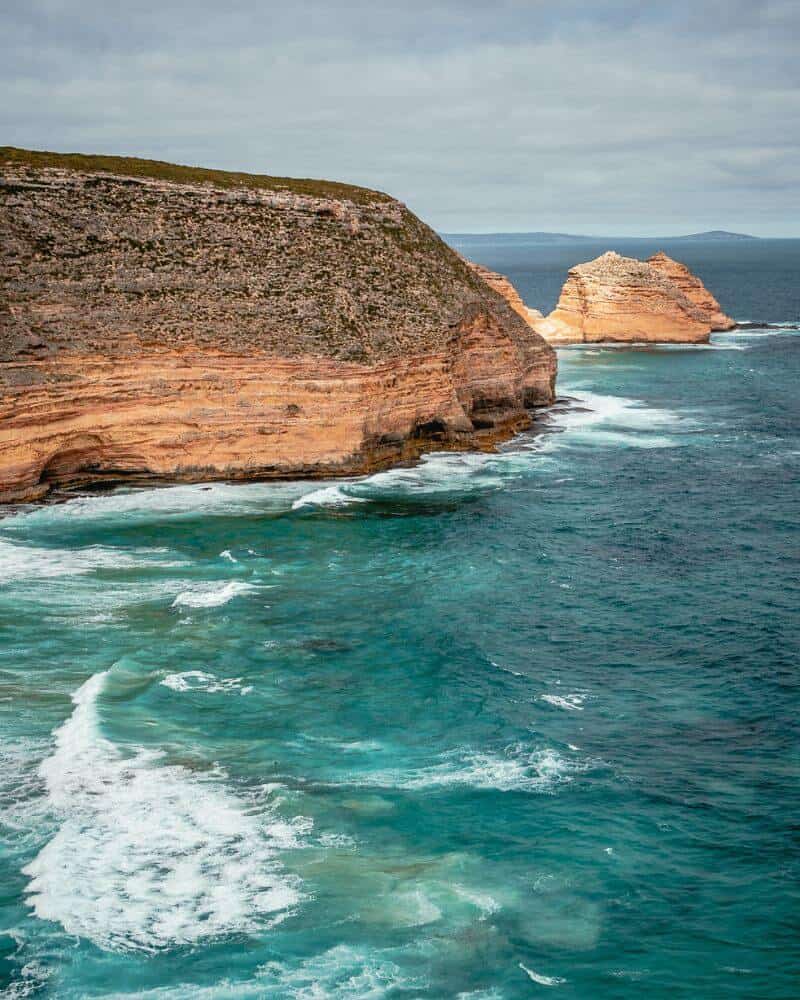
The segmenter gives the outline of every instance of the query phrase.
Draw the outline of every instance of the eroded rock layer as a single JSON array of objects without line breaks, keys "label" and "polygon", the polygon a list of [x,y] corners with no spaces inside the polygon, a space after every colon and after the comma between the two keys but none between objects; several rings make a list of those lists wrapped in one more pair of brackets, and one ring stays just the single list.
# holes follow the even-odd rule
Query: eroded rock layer
[{"label": "eroded rock layer", "polygon": [[516,288],[507,276],[489,269],[472,261],[467,261],[472,271],[504,298],[510,307],[530,325],[542,319],[542,312],[526,305]]},{"label": "eroded rock layer", "polygon": [[338,184],[228,174],[133,160],[60,156],[0,148],[0,501],[38,498],[55,486],[110,480],[253,478],[360,473],[401,461],[434,447],[485,447],[531,422],[529,410],[553,400],[556,364],[553,350],[442,241],[401,204],[380,193]]},{"label": "eroded rock layer", "polygon": [[725,314],[717,301],[700,279],[696,276],[682,263],[673,259],[663,252],[663,250],[649,257],[647,262],[672,281],[699,310],[710,325],[712,330],[730,330],[736,326],[736,322]]}]

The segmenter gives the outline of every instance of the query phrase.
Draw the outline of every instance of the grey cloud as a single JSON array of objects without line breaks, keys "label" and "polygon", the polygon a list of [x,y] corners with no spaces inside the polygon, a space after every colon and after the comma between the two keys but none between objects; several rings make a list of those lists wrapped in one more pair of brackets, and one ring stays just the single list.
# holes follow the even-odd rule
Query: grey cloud
[{"label": "grey cloud", "polygon": [[444,230],[552,229],[621,234],[724,227],[787,235],[798,232],[791,199],[800,177],[800,91],[795,50],[800,19],[796,3],[739,1],[654,5],[631,0],[551,3],[505,1],[491,7],[483,3],[268,3],[240,0],[226,6],[201,0],[194,4],[38,0],[7,4],[5,33],[0,43],[0,142],[33,147],[136,154],[215,166],[302,176],[328,176],[381,188],[401,197],[433,224]]}]

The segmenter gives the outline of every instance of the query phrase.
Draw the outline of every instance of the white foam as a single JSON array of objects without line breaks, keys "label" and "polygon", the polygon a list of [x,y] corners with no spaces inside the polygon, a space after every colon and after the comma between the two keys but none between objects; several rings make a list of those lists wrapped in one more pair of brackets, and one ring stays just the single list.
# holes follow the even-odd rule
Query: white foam
[{"label": "white foam", "polygon": [[[11,980],[8,984],[0,993],[1,1000],[26,1000],[30,997],[42,996],[48,982],[52,975],[52,971],[36,961],[25,964],[19,971],[19,978]],[[13,931],[7,933],[11,938],[15,936]]]},{"label": "white foam", "polygon": [[48,802],[58,821],[57,833],[24,870],[30,879],[26,893],[37,917],[61,923],[68,933],[90,939],[103,949],[155,951],[236,932],[252,932],[283,919],[301,899],[299,879],[286,873],[275,857],[278,849],[297,845],[299,833],[289,835],[288,824],[269,811],[262,821],[216,779],[197,777],[182,767],[164,765],[156,752],[137,749],[128,757],[100,733],[97,699],[108,675],[104,672],[91,677],[73,696],[75,708],[71,717],[55,732],[55,752],[40,767]]},{"label": "white foam", "polygon": [[371,950],[343,945],[338,945],[320,954],[295,963],[270,961],[260,966],[252,979],[240,983],[225,979],[210,987],[199,987],[191,983],[127,993],[104,994],[106,1000],[185,1000],[190,997],[194,1000],[264,1000],[269,997],[284,1000],[375,1000],[402,993],[418,996],[427,990],[429,984],[420,976],[406,976],[392,959],[392,950]]},{"label": "white foam", "polygon": [[585,696],[576,693],[564,696],[549,694],[543,694],[539,696],[539,700],[546,702],[556,707],[570,711],[582,711]]},{"label": "white foam", "polygon": [[492,455],[468,452],[437,452],[423,455],[418,463],[411,468],[399,467],[358,479],[315,490],[297,499],[292,505],[295,510],[306,508],[337,508],[374,501],[415,500],[435,499],[453,493],[501,488],[505,480],[500,473],[509,463],[510,456]]},{"label": "white foam", "polygon": [[275,483],[210,483],[139,489],[126,489],[107,494],[76,497],[61,504],[45,506],[32,506],[19,512],[9,520],[9,527],[16,521],[20,525],[83,521],[106,521],[136,523],[198,516],[227,516],[233,514],[259,513],[263,511],[289,511],[293,499],[308,490],[308,482],[296,481]]},{"label": "white foam", "polygon": [[198,670],[193,670],[168,675],[159,683],[177,692],[206,691],[212,693],[232,693],[237,692],[242,695],[250,694],[254,688],[249,685],[242,685],[242,678],[226,678],[218,679],[212,675]]},{"label": "white foam", "polygon": [[232,554],[229,550],[226,549],[220,553],[220,557],[229,561],[233,563],[237,563],[238,561]]},{"label": "white foam", "polygon": [[346,506],[352,503],[367,502],[363,498],[347,494],[341,486],[329,486],[314,490],[292,502],[292,509],[297,510],[310,507],[335,508]]},{"label": "white foam", "polygon": [[341,833],[329,832],[321,835],[319,839],[320,846],[327,849],[341,849],[354,850],[357,846],[356,840],[351,836]]},{"label": "white foam", "polygon": [[527,974],[530,979],[540,985],[547,986],[553,986],[562,984],[567,981],[563,977],[548,976],[538,973],[524,965],[521,961],[518,966]]},{"label": "white foam", "polygon": [[439,763],[402,772],[388,771],[356,777],[348,783],[369,786],[415,790],[440,787],[459,786],[506,791],[550,792],[557,785],[571,781],[576,773],[586,770],[589,765],[585,762],[567,760],[550,748],[531,750],[518,744],[508,748],[501,754],[461,750],[445,754]]},{"label": "white foam", "polygon": [[55,579],[91,573],[98,569],[127,569],[152,565],[167,568],[186,565],[182,562],[165,560],[161,549],[138,549],[126,553],[118,549],[97,545],[71,549],[51,548],[26,545],[0,538],[0,582],[6,583],[29,579]]},{"label": "white foam", "polygon": [[258,589],[255,585],[240,581],[231,581],[221,586],[214,584],[200,584],[177,595],[173,602],[172,607],[210,608],[224,605],[238,595]]},{"label": "white foam", "polygon": [[663,408],[650,406],[637,399],[596,393],[591,391],[568,389],[576,405],[564,410],[554,411],[550,416],[551,424],[564,433],[549,441],[552,448],[574,439],[589,439],[592,444],[650,448],[673,447],[681,443],[672,433],[666,435],[665,431],[682,432],[695,429],[697,425],[693,418]]}]

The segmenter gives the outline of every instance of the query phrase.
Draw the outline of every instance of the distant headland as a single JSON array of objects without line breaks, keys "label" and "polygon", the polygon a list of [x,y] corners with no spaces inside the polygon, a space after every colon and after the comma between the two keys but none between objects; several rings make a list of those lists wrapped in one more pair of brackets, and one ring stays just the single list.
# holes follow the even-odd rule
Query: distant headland
[{"label": "distant headland", "polygon": [[442,237],[447,240],[468,238],[473,239],[496,239],[501,238],[510,242],[515,240],[555,244],[577,242],[598,243],[617,239],[665,242],[702,241],[736,241],[761,239],[756,236],[723,230],[711,230],[702,232],[677,236],[635,237],[618,237],[596,236],[555,232],[537,232],[453,233],[441,233]]}]

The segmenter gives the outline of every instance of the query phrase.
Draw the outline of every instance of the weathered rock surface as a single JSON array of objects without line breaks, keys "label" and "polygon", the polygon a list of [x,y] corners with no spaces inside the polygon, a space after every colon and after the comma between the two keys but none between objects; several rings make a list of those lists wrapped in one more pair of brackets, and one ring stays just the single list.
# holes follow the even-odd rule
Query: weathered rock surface
[{"label": "weathered rock surface", "polygon": [[555,310],[544,319],[535,323],[536,330],[552,344],[612,341],[625,342],[669,342],[688,343],[707,342],[712,328],[705,311],[693,302],[676,282],[650,263],[608,252],[593,260],[570,269]]},{"label": "weathered rock surface", "polygon": [[300,181],[206,171],[138,160],[60,156],[0,148],[0,501],[38,498],[54,486],[124,479],[239,479],[360,473],[412,458],[428,448],[487,447],[530,423],[530,409],[553,400],[556,365],[554,351],[436,235],[401,204],[380,193],[328,182]]},{"label": "weathered rock surface", "polygon": [[650,256],[647,262],[679,287],[684,294],[700,311],[713,330],[730,330],[736,326],[736,322],[725,314],[717,301],[700,279],[696,276],[683,264],[670,257],[662,251]]},{"label": "weathered rock surface", "polygon": [[542,313],[538,310],[527,306],[508,277],[485,267],[472,261],[466,260],[473,272],[477,275],[493,289],[505,299],[509,306],[531,326],[537,321],[542,319]]}]

